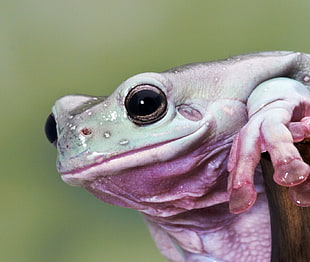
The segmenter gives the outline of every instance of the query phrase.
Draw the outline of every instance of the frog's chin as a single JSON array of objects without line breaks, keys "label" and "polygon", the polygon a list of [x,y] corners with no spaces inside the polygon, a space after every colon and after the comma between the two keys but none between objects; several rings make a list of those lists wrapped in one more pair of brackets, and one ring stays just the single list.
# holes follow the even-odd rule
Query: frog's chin
[{"label": "frog's chin", "polygon": [[115,175],[122,173],[122,171],[132,168],[141,167],[163,162],[170,160],[187,153],[195,147],[197,147],[203,143],[204,136],[206,135],[208,127],[206,126],[201,126],[200,128],[193,132],[182,137],[139,149],[123,153],[107,158],[100,159],[99,155],[96,156],[96,160],[93,164],[80,168],[62,172],[60,169],[59,171],[64,182],[73,186],[79,186],[83,187],[87,182],[93,181],[96,177]]}]

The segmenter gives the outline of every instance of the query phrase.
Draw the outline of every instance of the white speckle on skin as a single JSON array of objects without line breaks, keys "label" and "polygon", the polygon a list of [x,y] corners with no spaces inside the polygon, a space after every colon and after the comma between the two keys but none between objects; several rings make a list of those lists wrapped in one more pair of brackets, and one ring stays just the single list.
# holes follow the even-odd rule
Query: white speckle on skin
[{"label": "white speckle on skin", "polygon": [[115,111],[111,111],[107,114],[101,113],[101,115],[104,121],[111,121],[109,122],[114,121],[118,118],[118,113]]},{"label": "white speckle on skin", "polygon": [[89,159],[93,159],[93,157],[99,156],[103,156],[104,154],[105,153],[93,152],[92,151],[91,155],[88,155],[87,158]]},{"label": "white speckle on skin", "polygon": [[153,196],[149,198],[146,199],[151,202],[156,202],[158,198],[158,196]]},{"label": "white speckle on skin", "polygon": [[130,142],[126,139],[121,139],[123,140],[120,140],[119,144],[122,145],[126,145]]},{"label": "white speckle on skin", "polygon": [[111,133],[109,131],[105,131],[107,132],[104,132],[103,136],[106,138],[110,138],[111,137]]},{"label": "white speckle on skin", "polygon": [[115,112],[111,112],[111,119],[109,120],[113,121],[117,119],[117,112],[113,111]]},{"label": "white speckle on skin", "polygon": [[85,136],[80,134],[79,137],[80,140],[83,147],[86,148],[87,146],[86,140]]}]

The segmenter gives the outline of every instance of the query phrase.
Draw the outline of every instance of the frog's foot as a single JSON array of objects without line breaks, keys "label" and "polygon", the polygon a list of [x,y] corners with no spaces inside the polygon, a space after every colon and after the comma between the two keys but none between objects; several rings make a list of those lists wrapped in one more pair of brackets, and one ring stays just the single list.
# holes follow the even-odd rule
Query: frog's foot
[{"label": "frog's foot", "polygon": [[294,142],[299,142],[310,137],[310,92],[308,88],[301,83],[291,79],[285,78],[276,78],[262,83],[253,91],[247,102],[249,121],[239,132],[235,138],[231,150],[228,166],[228,170],[230,173],[228,180],[228,191],[230,194],[230,209],[232,213],[239,213],[244,211],[251,207],[255,202],[257,193],[254,187],[254,183],[253,178],[256,166],[259,164],[261,153],[267,151],[270,155],[274,170],[273,180],[281,186],[290,187],[289,194],[292,199],[297,205],[304,206],[310,206],[310,180],[308,180],[310,169],[309,165],[304,162],[298,150],[294,145]]}]

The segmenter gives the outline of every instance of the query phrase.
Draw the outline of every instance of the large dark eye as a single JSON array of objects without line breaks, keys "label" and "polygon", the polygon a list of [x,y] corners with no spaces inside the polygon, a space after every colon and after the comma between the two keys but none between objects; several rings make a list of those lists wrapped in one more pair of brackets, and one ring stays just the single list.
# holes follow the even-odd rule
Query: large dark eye
[{"label": "large dark eye", "polygon": [[56,122],[53,114],[50,114],[47,119],[45,125],[45,132],[46,136],[50,143],[54,144],[55,145],[57,141],[57,137]]},{"label": "large dark eye", "polygon": [[125,105],[129,118],[136,124],[142,125],[147,124],[153,123],[161,119],[165,115],[167,107],[167,100],[165,94],[158,88],[154,86],[150,85],[139,85],[132,89],[128,94],[125,100]]}]

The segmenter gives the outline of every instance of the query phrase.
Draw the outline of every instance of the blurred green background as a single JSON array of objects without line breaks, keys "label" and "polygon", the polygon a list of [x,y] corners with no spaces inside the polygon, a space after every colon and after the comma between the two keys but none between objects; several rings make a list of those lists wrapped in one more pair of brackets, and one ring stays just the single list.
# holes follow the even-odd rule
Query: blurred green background
[{"label": "blurred green background", "polygon": [[137,212],[101,203],[83,189],[71,187],[62,182],[55,168],[56,150],[46,140],[43,131],[44,123],[56,98],[71,93],[85,93],[93,95],[107,95],[130,75],[146,71],[161,71],[177,65],[197,61],[214,60],[241,53],[265,50],[293,50],[310,53],[310,36],[309,32],[310,18],[310,0],[268,0],[166,1],[108,1],[54,0],[40,1],[30,0],[24,1],[0,0],[0,35],[1,145],[0,172],[1,176],[0,255],[0,261],[19,262],[55,261],[60,262],[105,261],[154,262],[166,261],[158,252],[150,237],[142,218]]}]

